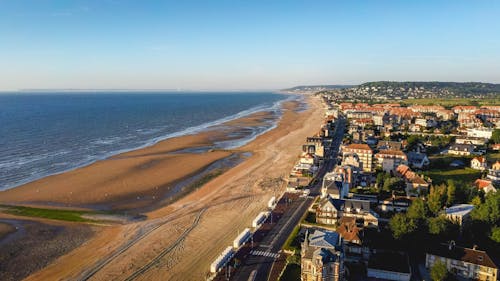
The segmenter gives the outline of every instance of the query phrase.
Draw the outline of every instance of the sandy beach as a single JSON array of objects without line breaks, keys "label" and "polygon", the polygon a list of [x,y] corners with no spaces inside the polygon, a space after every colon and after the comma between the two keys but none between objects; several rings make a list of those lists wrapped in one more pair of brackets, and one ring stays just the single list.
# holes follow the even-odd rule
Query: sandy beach
[{"label": "sandy beach", "polygon": [[[302,112],[297,112],[298,102],[287,102],[283,104],[284,113],[276,128],[258,137],[253,141],[233,151],[211,151],[199,154],[170,153],[182,149],[204,146],[216,140],[228,134],[222,130],[172,139],[147,148],[123,154],[87,167],[51,177],[8,191],[1,195],[1,202],[16,202],[28,204],[42,204],[49,201],[64,205],[92,205],[107,204],[115,208],[139,208],[144,205],[130,199],[151,197],[157,185],[159,190],[215,161],[236,152],[251,152],[252,156],[176,202],[146,212],[148,219],[140,222],[103,227],[83,245],[55,260],[52,264],[30,276],[27,280],[63,280],[67,279],[108,280],[123,280],[129,276],[139,280],[203,280],[206,276],[211,262],[237,236],[238,232],[250,225],[254,217],[265,208],[268,198],[280,194],[284,188],[283,182],[301,151],[301,145],[306,138],[319,130],[324,113],[319,98],[307,97],[309,108]],[[225,125],[230,129],[256,124],[269,117],[262,113]],[[91,194],[84,194],[89,187],[89,181],[96,191]],[[136,276],[132,274],[142,268],[148,268]],[[52,189],[41,194],[42,186]],[[143,200],[149,204],[155,199]]]}]

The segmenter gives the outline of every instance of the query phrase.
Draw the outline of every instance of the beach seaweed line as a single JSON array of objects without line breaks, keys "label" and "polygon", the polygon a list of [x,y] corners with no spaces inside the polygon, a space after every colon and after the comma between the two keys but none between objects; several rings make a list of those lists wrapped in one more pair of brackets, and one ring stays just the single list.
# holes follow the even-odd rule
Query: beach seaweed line
[{"label": "beach seaweed line", "polygon": [[96,223],[101,222],[98,220],[89,219],[83,217],[84,215],[109,214],[105,212],[100,212],[84,211],[74,210],[50,209],[30,207],[22,206],[4,205],[0,205],[1,210],[0,211],[5,213],[19,216],[30,217],[35,217],[55,220],[76,222],[91,223]]}]

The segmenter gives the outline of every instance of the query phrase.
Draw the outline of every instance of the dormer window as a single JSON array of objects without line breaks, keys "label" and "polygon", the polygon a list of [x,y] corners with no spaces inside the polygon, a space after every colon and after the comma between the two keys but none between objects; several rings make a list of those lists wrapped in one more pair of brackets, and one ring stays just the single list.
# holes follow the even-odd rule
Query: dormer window
[{"label": "dormer window", "polygon": [[483,256],[478,256],[477,260],[479,261],[483,261]]}]

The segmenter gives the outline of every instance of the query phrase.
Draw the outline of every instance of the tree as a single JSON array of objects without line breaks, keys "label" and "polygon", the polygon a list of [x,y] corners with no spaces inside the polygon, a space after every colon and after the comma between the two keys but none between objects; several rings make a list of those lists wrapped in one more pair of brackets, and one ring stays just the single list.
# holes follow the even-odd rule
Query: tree
[{"label": "tree", "polygon": [[440,235],[446,232],[448,227],[449,222],[448,221],[446,218],[442,217],[435,217],[433,218],[429,218],[428,221],[428,225],[429,233],[437,235]]},{"label": "tree", "polygon": [[414,221],[415,220],[410,219],[404,214],[398,213],[391,218],[389,222],[389,225],[393,234],[393,237],[397,239],[401,239],[402,238],[406,235],[411,233],[416,229],[416,225]]},{"label": "tree", "polygon": [[500,129],[495,129],[492,133],[492,135],[491,140],[495,143],[497,144],[500,143]]},{"label": "tree", "polygon": [[448,272],[445,264],[439,260],[437,261],[436,261],[432,267],[430,272],[431,278],[434,281],[441,281],[445,280],[448,274]]},{"label": "tree", "polygon": [[433,214],[437,215],[440,211],[442,209],[443,205],[444,194],[446,190],[446,186],[445,185],[441,185],[439,186],[435,186],[431,187],[430,193],[428,199],[428,205],[429,209]]},{"label": "tree", "polygon": [[484,221],[488,223],[493,226],[500,223],[500,192],[490,192],[485,196],[485,200],[483,204],[481,204],[473,210],[471,215],[473,219]]},{"label": "tree", "polygon": [[447,181],[447,188],[446,205],[448,206],[452,206],[455,201],[456,187],[454,181],[450,179],[450,180]]},{"label": "tree", "polygon": [[426,218],[427,214],[427,208],[425,202],[420,198],[416,198],[418,199],[414,200],[408,209],[407,214],[408,218],[415,220],[422,220]]},{"label": "tree", "polygon": [[402,179],[395,177],[390,177],[384,181],[383,190],[388,191],[399,190],[403,189],[404,185],[404,181]]},{"label": "tree", "polygon": [[479,196],[475,196],[471,201],[470,203],[474,205],[476,207],[480,206],[482,203],[481,198]]},{"label": "tree", "polygon": [[491,232],[492,232],[490,236],[490,238],[494,241],[498,243],[500,243],[500,227],[493,227]]}]

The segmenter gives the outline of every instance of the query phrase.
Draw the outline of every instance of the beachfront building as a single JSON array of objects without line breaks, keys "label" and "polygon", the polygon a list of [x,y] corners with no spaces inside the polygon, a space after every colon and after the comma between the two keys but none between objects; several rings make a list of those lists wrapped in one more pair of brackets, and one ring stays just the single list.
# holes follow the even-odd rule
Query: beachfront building
[{"label": "beachfront building", "polygon": [[343,155],[343,163],[348,158],[354,158],[359,160],[360,167],[359,167],[362,171],[367,172],[371,172],[373,167],[373,152],[371,148],[366,144],[351,144],[342,148]]},{"label": "beachfront building", "polygon": [[426,255],[426,261],[425,265],[428,269],[432,268],[435,263],[439,261],[445,264],[449,272],[451,272],[462,278],[477,280],[481,280],[496,281],[498,277],[498,267],[496,265],[485,251],[481,251],[475,248],[469,248],[459,247],[455,245],[454,241],[452,241],[448,244],[442,244],[431,249]]},{"label": "beachfront building", "polygon": [[399,165],[407,165],[408,163],[408,159],[405,153],[399,150],[382,150],[376,154],[375,157],[377,159],[377,163],[378,167],[381,167],[384,172],[389,173],[394,173],[394,172]]},{"label": "beachfront building", "polygon": [[306,231],[306,236],[301,248],[301,281],[337,281],[344,280],[344,255],[342,243],[342,239],[338,233],[333,231],[321,230],[316,229],[310,236]]},{"label": "beachfront building", "polygon": [[329,196],[333,198],[340,199],[347,197],[350,188],[352,184],[352,179],[353,175],[351,166],[347,166],[345,167],[338,167],[332,172],[325,174],[322,185],[321,192],[323,198]]}]

